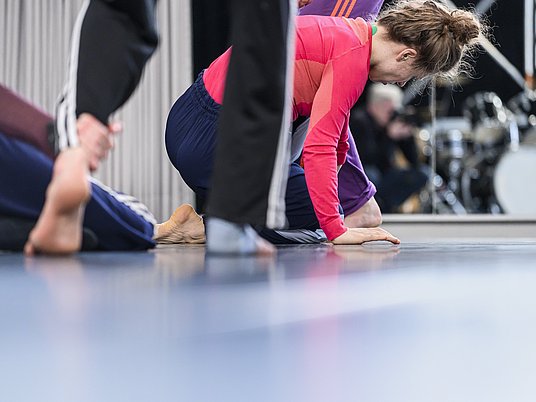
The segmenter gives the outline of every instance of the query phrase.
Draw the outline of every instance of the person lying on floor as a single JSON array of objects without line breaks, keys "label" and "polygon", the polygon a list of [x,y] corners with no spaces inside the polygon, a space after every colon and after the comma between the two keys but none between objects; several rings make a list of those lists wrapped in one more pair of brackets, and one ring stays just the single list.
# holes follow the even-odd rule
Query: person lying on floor
[{"label": "person lying on floor", "polygon": [[[113,190],[93,179],[79,180],[80,175],[87,175],[86,169],[80,168],[89,165],[84,147],[100,146],[88,140],[96,138],[104,139],[108,136],[95,137],[94,132],[108,133],[119,130],[116,126],[107,127],[89,114],[83,114],[78,119],[77,124],[82,146],[59,154],[54,163],[54,146],[50,141],[49,128],[53,121],[51,117],[6,87],[0,86],[0,250],[21,251],[26,242],[27,253],[33,254],[33,242],[27,242],[30,231],[34,226],[44,206],[45,197],[55,199],[47,206],[55,208],[46,215],[61,223],[52,225],[44,219],[31,234],[41,239],[39,245],[51,253],[63,254],[78,251],[83,244],[83,249],[107,250],[111,251],[144,250],[154,247],[158,237],[165,237],[167,242],[179,242],[198,243],[204,241],[204,231],[201,219],[189,205],[183,205],[177,209],[171,220],[164,225],[158,225],[148,208],[133,197]],[[84,215],[73,217],[81,211],[77,207],[81,200],[86,206]],[[80,220],[84,228],[84,243],[78,226],[72,224]],[[100,145],[101,152],[106,152],[109,144]],[[183,233],[180,228],[187,229]]]}]

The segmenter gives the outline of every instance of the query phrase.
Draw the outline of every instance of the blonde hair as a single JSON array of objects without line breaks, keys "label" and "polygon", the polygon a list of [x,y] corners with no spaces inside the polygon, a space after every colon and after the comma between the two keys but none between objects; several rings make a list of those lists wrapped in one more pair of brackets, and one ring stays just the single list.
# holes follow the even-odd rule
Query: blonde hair
[{"label": "blonde hair", "polygon": [[386,101],[391,101],[395,109],[399,109],[402,105],[403,97],[403,92],[401,88],[395,85],[386,85],[378,83],[375,83],[370,86],[368,90],[367,101],[369,104],[373,104],[380,103]]},{"label": "blonde hair", "polygon": [[385,28],[390,39],[403,44],[416,50],[417,54],[414,62],[415,68],[424,75],[440,75],[446,77],[453,77],[462,72],[469,72],[470,68],[465,59],[470,58],[471,52],[485,33],[486,27],[473,12],[465,10],[452,10],[437,1],[427,0],[403,0],[393,4],[380,14],[378,23]]}]

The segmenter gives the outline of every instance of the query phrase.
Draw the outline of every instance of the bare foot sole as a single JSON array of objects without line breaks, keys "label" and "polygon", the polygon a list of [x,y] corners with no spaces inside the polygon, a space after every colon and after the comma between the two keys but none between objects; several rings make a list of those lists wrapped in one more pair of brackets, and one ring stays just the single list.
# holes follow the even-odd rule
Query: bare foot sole
[{"label": "bare foot sole", "polygon": [[35,227],[30,234],[24,250],[26,255],[32,255],[37,253],[52,254],[70,254],[80,250],[82,239],[82,225],[85,206],[91,195],[90,185],[88,179],[88,164],[85,152],[80,148],[73,148],[62,152],[55,161],[52,179],[47,189],[45,205]]},{"label": "bare foot sole", "polygon": [[200,244],[205,243],[205,230],[203,220],[195,211],[191,205],[187,204],[183,204],[176,209],[170,218],[166,222],[156,225],[154,240],[160,244]]}]

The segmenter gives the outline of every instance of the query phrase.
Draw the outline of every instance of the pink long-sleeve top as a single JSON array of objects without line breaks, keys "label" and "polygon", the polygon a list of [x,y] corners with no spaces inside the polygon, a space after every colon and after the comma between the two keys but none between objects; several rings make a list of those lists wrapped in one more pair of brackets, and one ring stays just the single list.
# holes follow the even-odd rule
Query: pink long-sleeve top
[{"label": "pink long-sleeve top", "polygon": [[[301,16],[296,19],[297,30],[293,104],[293,118],[300,116],[310,116],[310,122],[303,150],[303,162],[308,190],[320,225],[329,240],[335,239],[347,230],[339,213],[337,168],[344,163],[348,147],[348,127],[350,111],[363,91],[368,78],[370,64],[372,31],[370,25],[360,18],[354,19],[312,16]],[[231,50],[229,50],[212,63],[204,74],[204,83],[208,92],[217,103],[222,104],[226,76]]]}]

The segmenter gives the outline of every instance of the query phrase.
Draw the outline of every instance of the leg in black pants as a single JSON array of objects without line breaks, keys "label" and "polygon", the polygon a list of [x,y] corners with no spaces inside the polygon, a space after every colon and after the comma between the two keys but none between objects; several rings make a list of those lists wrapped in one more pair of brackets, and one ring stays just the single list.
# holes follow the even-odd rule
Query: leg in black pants
[{"label": "leg in black pants", "polygon": [[57,108],[57,125],[59,136],[59,148],[77,145],[75,121],[80,114],[89,113],[107,126],[109,116],[127,101],[140,81],[145,65],[158,45],[158,34],[156,28],[156,8],[157,0],[86,0],[73,29],[68,78],[62,98]]},{"label": "leg in black pants", "polygon": [[[289,161],[289,143],[288,128],[290,124],[293,54],[293,8],[296,4],[296,0],[232,0],[232,35],[233,51],[228,72],[224,104],[220,120],[212,186],[207,212],[209,216],[207,231],[207,247],[209,251],[228,253],[256,253],[259,249],[256,235],[248,234],[249,224],[266,226],[270,228],[282,227],[285,223],[285,192]],[[229,235],[234,230],[236,236]]]}]

